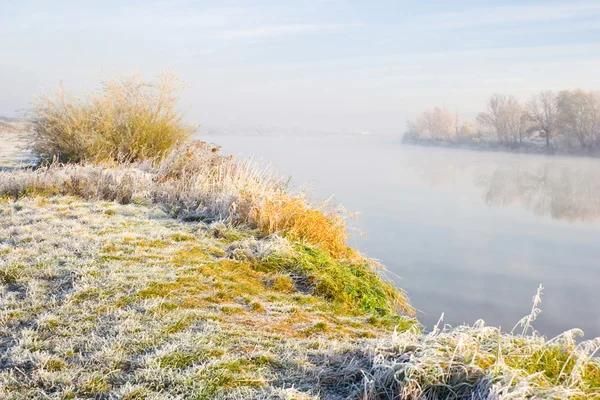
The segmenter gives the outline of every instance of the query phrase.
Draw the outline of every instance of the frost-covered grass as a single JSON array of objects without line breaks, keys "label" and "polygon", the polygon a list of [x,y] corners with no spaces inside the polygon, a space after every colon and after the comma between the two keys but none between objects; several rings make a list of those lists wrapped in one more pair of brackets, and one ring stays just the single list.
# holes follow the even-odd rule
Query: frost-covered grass
[{"label": "frost-covered grass", "polygon": [[[308,278],[318,249],[301,247],[278,235],[264,236],[256,230],[236,228],[221,222],[186,222],[174,219],[159,207],[86,200],[64,197],[27,197],[16,201],[4,198],[0,203],[0,399],[40,398],[194,399],[198,398],[313,399],[426,399],[600,398],[600,363],[593,357],[598,341],[575,343],[576,329],[550,341],[530,329],[536,310],[512,333],[504,333],[483,323],[422,333],[414,319],[347,309],[318,292],[318,277]],[[293,260],[307,265],[285,268]]]},{"label": "frost-covered grass", "polygon": [[276,174],[219,154],[217,150],[200,142],[179,148],[161,162],[73,164],[0,172],[0,398],[15,399],[214,399],[440,399],[600,398],[600,362],[595,356],[600,340],[576,343],[577,329],[550,340],[538,335],[532,327],[538,311],[539,292],[531,312],[511,333],[479,322],[472,326],[447,327],[423,334],[417,321],[401,314],[413,311],[404,295],[379,276],[372,263],[346,245],[344,214],[325,205],[311,205],[301,193],[293,193]]},{"label": "frost-covered grass", "polygon": [[124,204],[136,204],[159,205],[172,216],[188,221],[225,221],[234,226],[248,226],[263,235],[279,235],[289,240],[305,258],[301,263],[298,258],[283,260],[288,264],[312,265],[309,279],[317,279],[320,293],[326,297],[346,303],[348,307],[375,310],[382,314],[404,311],[412,314],[412,309],[405,295],[390,283],[381,279],[374,270],[375,264],[346,245],[347,232],[343,210],[333,208],[326,204],[311,204],[302,193],[296,193],[287,186],[286,181],[271,171],[266,171],[250,161],[239,161],[232,157],[219,154],[217,149],[199,141],[179,148],[157,165],[151,162],[137,163],[54,164],[47,167],[0,173],[0,196],[15,199],[30,195],[74,195],[87,199],[114,201]]},{"label": "frost-covered grass", "polygon": [[[379,336],[395,325],[405,330],[416,322],[405,317],[389,315],[380,317],[353,310],[344,310],[315,291],[316,281],[298,271],[276,269],[261,260],[295,257],[294,245],[281,237],[258,235],[256,230],[236,229],[219,222],[209,223],[176,221],[159,208],[103,202],[87,202],[71,197],[35,197],[15,201],[4,199],[0,205],[0,398],[177,398],[253,397],[294,398],[294,393],[304,392],[309,399],[321,392],[340,392],[338,388],[319,383],[322,371],[339,368],[358,351],[364,369],[369,364],[367,338]],[[341,391],[348,391],[354,382],[347,383]]]},{"label": "frost-covered grass", "polygon": [[366,376],[362,393],[364,399],[521,399],[529,398],[542,399],[600,399],[600,360],[594,356],[600,346],[600,339],[589,340],[578,344],[574,338],[583,333],[575,329],[549,340],[535,333],[525,334],[503,333],[497,327],[486,327],[483,321],[479,321],[473,326],[449,327],[426,334],[409,331],[393,335],[391,339],[380,340],[376,346],[376,355],[370,371]]}]

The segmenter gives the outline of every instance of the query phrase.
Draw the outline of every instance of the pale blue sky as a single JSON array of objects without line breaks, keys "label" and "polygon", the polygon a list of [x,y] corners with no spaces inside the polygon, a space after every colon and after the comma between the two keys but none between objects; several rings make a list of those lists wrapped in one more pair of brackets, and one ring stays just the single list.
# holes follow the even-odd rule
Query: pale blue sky
[{"label": "pale blue sky", "polygon": [[44,88],[51,88],[60,80],[78,90],[87,86],[102,71],[139,69],[148,76],[170,66],[190,84],[183,101],[192,107],[188,119],[205,124],[261,124],[312,129],[393,132],[403,131],[405,119],[426,107],[439,104],[468,116],[481,109],[486,98],[494,92],[512,93],[524,99],[537,90],[581,87],[600,90],[600,1],[354,1],[338,0],[209,2],[188,0],[160,1],[56,1],[0,0],[0,115],[11,115],[30,104],[32,95]]}]

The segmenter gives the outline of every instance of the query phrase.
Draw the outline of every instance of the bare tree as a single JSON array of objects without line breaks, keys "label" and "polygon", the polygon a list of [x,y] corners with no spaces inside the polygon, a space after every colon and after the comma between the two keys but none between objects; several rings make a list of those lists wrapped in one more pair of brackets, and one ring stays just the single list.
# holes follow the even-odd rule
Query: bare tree
[{"label": "bare tree", "polygon": [[600,91],[587,91],[577,89],[561,91],[557,94],[551,91],[543,91],[534,95],[525,105],[517,97],[510,95],[494,94],[488,99],[486,110],[478,114],[475,121],[462,121],[457,113],[452,113],[441,107],[437,107],[425,111],[415,121],[407,121],[408,132],[415,137],[450,141],[471,136],[473,140],[479,140],[481,132],[495,136],[498,143],[509,143],[522,144],[530,133],[539,131],[539,136],[545,140],[546,147],[559,144],[555,139],[560,134],[578,141],[582,148],[600,147]]},{"label": "bare tree", "polygon": [[554,137],[558,123],[558,114],[557,97],[553,91],[544,91],[536,95],[532,96],[531,100],[527,103],[527,119],[531,124],[531,130],[536,130],[544,133],[546,141],[546,147],[550,147],[550,140]]},{"label": "bare tree", "polygon": [[408,120],[407,123],[407,131],[412,134],[418,136],[422,137],[426,137],[427,135],[427,125],[425,119],[422,117],[420,117],[414,120]]},{"label": "bare tree", "polygon": [[499,142],[501,143],[505,142],[507,138],[505,122],[503,117],[502,117],[504,105],[506,102],[506,96],[498,94],[494,94],[487,102],[487,112],[479,113],[476,119],[480,124],[492,130],[497,137]]},{"label": "bare tree", "polygon": [[427,110],[418,118],[414,121],[408,121],[407,126],[409,132],[421,136],[419,137],[446,140],[452,140],[457,134],[458,118],[457,114],[452,113],[443,108],[437,107],[433,109]]},{"label": "bare tree", "polygon": [[559,116],[559,122],[562,132],[568,136],[577,138],[582,148],[591,147],[597,145],[600,141],[600,95],[596,92],[586,92],[580,89],[570,91],[567,90],[559,92],[557,99],[557,104]]},{"label": "bare tree", "polygon": [[526,109],[516,97],[495,94],[488,100],[487,107],[487,111],[480,113],[477,117],[477,121],[482,125],[492,130],[497,137],[500,143],[512,141],[521,143],[527,131]]},{"label": "bare tree", "polygon": [[527,117],[526,108],[515,96],[509,96],[504,106],[504,111],[503,116],[508,134],[511,136],[514,142],[522,143],[523,140],[528,130],[529,125]]}]

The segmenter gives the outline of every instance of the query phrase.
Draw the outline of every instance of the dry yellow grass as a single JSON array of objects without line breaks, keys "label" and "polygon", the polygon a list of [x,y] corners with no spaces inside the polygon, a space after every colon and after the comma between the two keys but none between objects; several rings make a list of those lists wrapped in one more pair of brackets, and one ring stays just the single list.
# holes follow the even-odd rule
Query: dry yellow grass
[{"label": "dry yellow grass", "polygon": [[282,233],[292,240],[297,240],[315,245],[323,249],[336,258],[352,258],[357,254],[346,245],[347,237],[347,227],[341,210],[328,210],[326,201],[315,208],[310,207],[302,197],[294,197],[284,193],[280,193],[274,196],[263,199],[253,208],[252,219],[260,230],[271,233]]},{"label": "dry yellow grass", "polygon": [[326,203],[311,203],[303,193],[294,191],[287,186],[287,181],[270,170],[261,168],[249,160],[238,160],[231,156],[220,154],[217,148],[201,142],[191,142],[175,150],[162,161],[127,163],[110,161],[64,165],[55,163],[46,167],[33,170],[22,170],[0,176],[0,195],[20,196],[34,194],[73,195],[119,202],[124,204],[134,201],[148,201],[168,206],[174,215],[187,218],[226,220],[231,223],[247,225],[266,234],[279,234],[290,239],[319,247],[338,259],[350,259],[359,255],[347,246],[346,211]]},{"label": "dry yellow grass", "polygon": [[84,98],[79,98],[60,85],[52,95],[44,94],[35,97],[29,120],[34,134],[34,149],[43,159],[68,161],[118,159],[131,161],[154,157],[161,157],[175,146],[188,139],[192,129],[182,122],[183,115],[177,108],[180,92],[183,87],[180,80],[169,71],[159,75],[152,81],[146,81],[138,74],[125,75],[112,78],[106,76],[100,89],[87,94]]},{"label": "dry yellow grass", "polygon": [[[346,217],[348,213],[340,207],[334,207],[328,202],[310,203],[304,194],[290,190],[286,180],[267,168],[261,168],[251,161],[238,160],[231,156],[222,155],[217,148],[201,142],[193,142],[176,150],[163,162],[158,166],[158,178],[163,184],[176,185],[180,191],[193,191],[202,186],[202,193],[209,193],[220,198],[213,203],[220,205],[219,209],[214,209],[213,214],[222,216],[226,215],[235,222],[249,225],[267,234],[280,234],[294,241],[299,241],[320,247],[336,258],[354,258],[358,254],[346,245],[347,235]],[[198,205],[192,201],[185,207],[189,209],[198,209]]]},{"label": "dry yellow grass", "polygon": [[[270,171],[263,170],[253,163],[236,160],[232,157],[219,154],[218,149],[201,142],[185,143],[191,130],[181,123],[182,115],[176,109],[181,83],[171,72],[160,74],[153,83],[145,81],[138,75],[124,76],[105,80],[100,90],[87,94],[82,100],[60,86],[53,96],[43,95],[35,98],[31,121],[34,132],[34,150],[46,160],[73,161],[86,161],[101,165],[102,172],[119,175],[116,186],[113,178],[108,182],[109,188],[97,189],[103,182],[97,182],[98,176],[70,176],[59,183],[33,185],[28,191],[52,190],[59,193],[81,195],[93,193],[107,199],[126,203],[134,199],[136,190],[134,180],[139,178],[140,172],[122,168],[112,161],[142,161],[150,159],[156,167],[140,189],[149,184],[160,186],[160,190],[152,195],[153,200],[171,205],[176,212],[203,212],[211,217],[249,225],[267,234],[281,234],[291,239],[320,247],[336,258],[354,258],[358,255],[346,245],[347,233],[344,211],[326,204],[310,204],[302,194],[290,192],[285,180]],[[117,193],[115,188],[128,189]],[[179,143],[179,148],[172,150]]]}]

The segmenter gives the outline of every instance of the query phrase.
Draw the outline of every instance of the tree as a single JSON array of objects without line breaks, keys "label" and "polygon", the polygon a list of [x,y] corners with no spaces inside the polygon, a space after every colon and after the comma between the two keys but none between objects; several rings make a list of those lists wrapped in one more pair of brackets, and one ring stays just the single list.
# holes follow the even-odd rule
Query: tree
[{"label": "tree", "polygon": [[550,147],[550,141],[554,136],[559,121],[557,101],[557,96],[551,91],[545,91],[533,96],[527,105],[527,119],[531,125],[529,130],[536,130],[544,133],[546,141],[546,147]]},{"label": "tree", "polygon": [[480,124],[492,130],[497,137],[499,142],[502,143],[506,140],[507,136],[506,132],[507,132],[504,119],[502,115],[505,102],[506,102],[506,96],[498,94],[494,94],[487,102],[487,112],[479,113],[476,119]]},{"label": "tree", "polygon": [[597,145],[600,141],[600,94],[596,92],[586,92],[580,89],[570,91],[567,90],[559,92],[557,99],[557,105],[559,117],[559,124],[563,133],[571,137],[576,137],[582,148],[591,147]]},{"label": "tree", "polygon": [[492,130],[497,137],[500,143],[512,141],[521,143],[527,131],[526,109],[516,97],[495,94],[488,100],[487,107],[487,112],[480,113],[477,117],[477,121],[482,125]]},{"label": "tree", "polygon": [[451,140],[457,136],[458,116],[455,114],[450,112],[443,108],[436,107],[433,109],[427,110],[418,118],[414,121],[408,121],[407,126],[409,132],[413,133],[425,138],[428,138],[444,140]]},{"label": "tree", "polygon": [[504,117],[508,135],[512,138],[516,144],[517,140],[521,144],[528,130],[529,124],[526,115],[526,108],[515,96],[509,96],[505,105],[504,106],[504,110],[503,119]]}]

